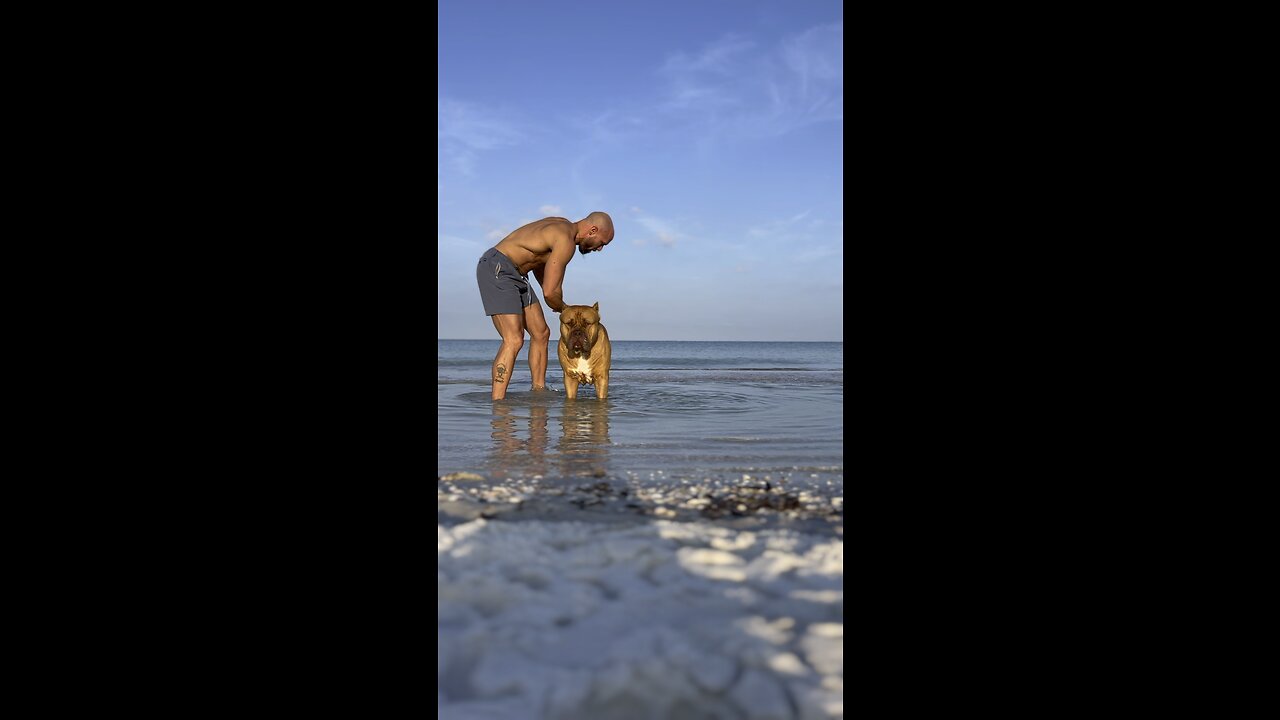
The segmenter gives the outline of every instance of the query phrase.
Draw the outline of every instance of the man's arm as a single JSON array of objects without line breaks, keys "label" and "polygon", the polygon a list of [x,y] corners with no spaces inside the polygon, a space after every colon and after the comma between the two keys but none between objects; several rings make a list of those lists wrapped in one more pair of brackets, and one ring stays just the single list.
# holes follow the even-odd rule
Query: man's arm
[{"label": "man's arm", "polygon": [[565,306],[562,296],[562,283],[567,264],[572,259],[576,247],[571,233],[555,240],[552,249],[545,266],[534,269],[534,274],[543,290],[543,295],[547,305],[555,312],[561,312]]}]

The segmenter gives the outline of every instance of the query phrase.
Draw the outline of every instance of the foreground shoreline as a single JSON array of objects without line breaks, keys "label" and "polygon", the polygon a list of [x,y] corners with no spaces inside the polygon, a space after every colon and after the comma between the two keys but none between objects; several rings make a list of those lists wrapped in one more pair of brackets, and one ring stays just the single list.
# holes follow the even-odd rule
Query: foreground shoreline
[{"label": "foreground shoreline", "polygon": [[812,533],[843,535],[843,477],[828,474],[768,475],[687,476],[628,473],[613,477],[600,472],[593,477],[549,478],[543,476],[490,479],[473,472],[456,472],[438,476],[438,523],[448,524],[480,518],[516,520],[560,520],[602,522],[641,522],[656,519],[688,521],[709,520],[738,529],[790,528]]},{"label": "foreground shoreline", "polygon": [[810,533],[786,527],[741,528],[705,518],[678,521],[648,517],[626,523],[532,520],[479,518],[438,524],[438,710],[441,718],[658,718],[681,717],[821,718],[843,717],[843,540],[828,533]]}]

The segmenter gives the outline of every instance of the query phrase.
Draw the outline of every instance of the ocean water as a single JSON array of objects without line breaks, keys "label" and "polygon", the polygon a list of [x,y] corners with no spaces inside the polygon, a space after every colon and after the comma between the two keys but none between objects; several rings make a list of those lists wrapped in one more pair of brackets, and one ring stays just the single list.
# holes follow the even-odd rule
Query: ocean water
[{"label": "ocean water", "polygon": [[[587,385],[572,402],[561,392],[531,392],[526,355],[520,354],[507,399],[491,401],[489,373],[499,340],[438,340],[438,717],[445,718],[581,718],[621,720],[640,718],[843,717],[843,343],[614,342],[608,400],[601,401]],[[552,388],[564,388],[553,339],[547,377]]]},{"label": "ocean water", "polygon": [[594,479],[643,484],[762,481],[827,489],[827,494],[843,494],[843,342],[764,342],[614,341],[608,399],[599,401],[592,386],[581,386],[576,401],[565,398],[554,336],[551,341],[547,380],[557,393],[531,393],[526,346],[519,355],[506,399],[494,403],[490,397],[490,367],[499,340],[438,340],[438,474],[473,473],[490,482],[535,479],[543,485]]}]

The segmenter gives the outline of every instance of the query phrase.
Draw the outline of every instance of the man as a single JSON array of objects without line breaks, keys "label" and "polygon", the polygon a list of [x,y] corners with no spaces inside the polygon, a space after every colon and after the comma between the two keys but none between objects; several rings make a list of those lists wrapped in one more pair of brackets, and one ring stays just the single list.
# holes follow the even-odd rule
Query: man
[{"label": "man", "polygon": [[527,224],[515,230],[479,259],[477,279],[486,314],[490,316],[503,341],[492,365],[492,400],[504,399],[512,375],[515,359],[523,344],[526,330],[532,339],[528,357],[533,391],[545,390],[550,331],[540,305],[529,284],[527,275],[531,270],[542,288],[547,305],[557,313],[563,310],[562,285],[566,266],[573,259],[575,248],[583,255],[603,249],[614,237],[613,222],[605,212],[594,212],[576,223],[561,217],[550,217]]}]

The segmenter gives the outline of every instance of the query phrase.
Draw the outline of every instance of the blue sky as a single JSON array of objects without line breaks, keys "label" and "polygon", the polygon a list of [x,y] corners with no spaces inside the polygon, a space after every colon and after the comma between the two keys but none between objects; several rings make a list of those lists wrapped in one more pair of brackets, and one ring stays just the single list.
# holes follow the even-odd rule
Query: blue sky
[{"label": "blue sky", "polygon": [[[613,217],[617,234],[607,249],[571,260],[563,284],[566,304],[598,304],[613,340],[708,340],[843,341],[843,10],[838,0],[660,0],[656,2],[440,0],[438,62],[438,338],[499,339],[484,313],[474,275],[479,255],[525,222],[553,215],[577,221],[595,209]],[[559,317],[543,305],[555,341]]]}]

